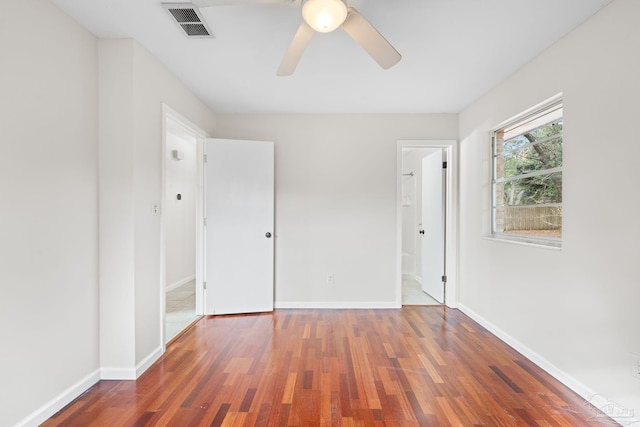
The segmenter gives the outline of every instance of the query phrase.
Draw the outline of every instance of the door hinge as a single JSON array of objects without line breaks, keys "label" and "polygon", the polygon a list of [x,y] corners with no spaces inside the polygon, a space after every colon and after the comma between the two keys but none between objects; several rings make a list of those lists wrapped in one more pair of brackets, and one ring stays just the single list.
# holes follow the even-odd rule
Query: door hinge
[{"label": "door hinge", "polygon": [[204,156],[204,162],[207,163],[208,159],[207,158],[207,154],[204,154],[203,158]]},{"label": "door hinge", "polygon": [[445,160],[442,164],[443,169],[446,169],[447,167],[447,163]]},{"label": "door hinge", "polygon": [[207,226],[207,218],[204,218],[203,221],[204,226]]},{"label": "door hinge", "polygon": [[442,282],[446,283],[447,281],[447,277],[448,276],[444,275],[442,277]]},{"label": "door hinge", "polygon": [[207,282],[205,281],[203,281],[203,289],[206,290],[207,288]]}]

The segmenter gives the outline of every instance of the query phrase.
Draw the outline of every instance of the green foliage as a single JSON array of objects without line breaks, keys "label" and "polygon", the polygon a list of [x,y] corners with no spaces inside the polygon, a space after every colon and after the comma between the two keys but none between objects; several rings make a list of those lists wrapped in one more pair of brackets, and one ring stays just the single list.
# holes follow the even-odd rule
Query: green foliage
[{"label": "green foliage", "polygon": [[[558,120],[535,129],[525,134],[504,141],[503,147],[504,161],[504,177],[513,177],[537,171],[555,168],[562,166],[562,120]],[[562,199],[562,172],[547,174],[513,180],[504,183],[504,203],[511,206],[518,205],[535,205],[545,203],[560,203]]]}]

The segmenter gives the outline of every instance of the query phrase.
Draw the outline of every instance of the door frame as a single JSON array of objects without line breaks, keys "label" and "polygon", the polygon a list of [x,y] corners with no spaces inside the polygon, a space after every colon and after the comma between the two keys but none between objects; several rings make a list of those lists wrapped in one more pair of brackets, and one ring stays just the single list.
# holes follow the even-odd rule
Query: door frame
[{"label": "door frame", "polygon": [[204,237],[204,193],[203,189],[204,163],[204,140],[209,137],[208,133],[166,104],[162,102],[162,145],[161,168],[161,200],[153,203],[160,205],[160,249],[161,253],[160,272],[160,296],[161,311],[160,327],[162,352],[166,352],[166,332],[165,328],[166,316],[166,224],[164,212],[165,208],[164,203],[166,188],[166,160],[168,121],[176,123],[184,130],[196,138],[196,186],[195,197],[196,209],[195,249],[196,303],[195,310],[197,315],[203,315],[204,311]]},{"label": "door frame", "polygon": [[446,152],[447,166],[445,177],[446,186],[445,197],[445,268],[447,279],[445,286],[445,299],[444,303],[447,307],[456,308],[458,304],[458,217],[458,186],[457,182],[458,168],[458,144],[456,140],[397,140],[396,199],[396,307],[402,307],[402,239],[403,229],[402,194],[403,150],[409,148],[441,148]]}]

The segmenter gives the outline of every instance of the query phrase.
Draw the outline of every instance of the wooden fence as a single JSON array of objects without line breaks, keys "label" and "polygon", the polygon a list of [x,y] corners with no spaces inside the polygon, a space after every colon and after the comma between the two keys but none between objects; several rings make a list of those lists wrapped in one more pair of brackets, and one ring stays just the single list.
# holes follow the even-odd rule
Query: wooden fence
[{"label": "wooden fence", "polygon": [[504,231],[517,230],[556,230],[561,229],[562,221],[562,207],[531,207],[515,208],[516,207],[502,210],[503,218]]}]

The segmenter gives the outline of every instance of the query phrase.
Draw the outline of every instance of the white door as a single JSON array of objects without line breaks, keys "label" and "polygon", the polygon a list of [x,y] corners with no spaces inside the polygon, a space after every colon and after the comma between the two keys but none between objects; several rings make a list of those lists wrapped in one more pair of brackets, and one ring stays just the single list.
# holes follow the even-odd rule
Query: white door
[{"label": "white door", "polygon": [[220,314],[264,312],[273,310],[274,290],[273,272],[274,246],[274,142],[206,139],[205,188],[206,223],[205,228],[205,314]]},{"label": "white door", "polygon": [[445,261],[444,190],[443,181],[443,154],[440,150],[422,159],[422,228],[420,232],[422,243],[422,290],[442,304],[444,301],[444,284],[443,280]]}]

